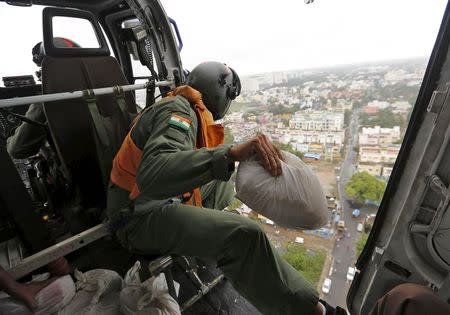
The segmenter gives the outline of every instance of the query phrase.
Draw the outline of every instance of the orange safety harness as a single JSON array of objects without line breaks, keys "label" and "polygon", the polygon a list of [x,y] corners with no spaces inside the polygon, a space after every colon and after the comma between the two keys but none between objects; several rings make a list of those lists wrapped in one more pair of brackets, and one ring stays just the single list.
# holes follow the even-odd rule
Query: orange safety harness
[{"label": "orange safety harness", "polygon": [[[139,196],[140,192],[136,184],[136,175],[142,156],[142,150],[138,148],[131,137],[131,130],[126,137],[120,149],[113,160],[111,175],[111,180],[114,184],[123,189],[130,192],[129,199],[134,200]],[[184,97],[191,103],[198,118],[199,125],[196,144],[197,149],[204,147],[211,148],[215,147],[224,142],[224,127],[220,124],[215,124],[211,113],[203,103],[201,93],[189,86],[180,86],[168,94],[168,96],[175,96],[179,95]],[[191,192],[183,193],[183,198],[186,204],[194,205],[198,207],[202,207],[200,188],[196,188]]]}]

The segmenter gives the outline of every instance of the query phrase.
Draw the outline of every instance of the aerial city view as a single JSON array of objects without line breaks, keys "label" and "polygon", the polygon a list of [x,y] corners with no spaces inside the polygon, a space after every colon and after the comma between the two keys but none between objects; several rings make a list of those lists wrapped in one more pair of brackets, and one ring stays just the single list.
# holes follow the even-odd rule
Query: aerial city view
[{"label": "aerial city view", "polygon": [[243,77],[243,92],[231,108],[231,113],[225,117],[226,141],[240,143],[259,133],[264,133],[282,149],[300,156],[317,175],[327,196],[329,215],[328,224],[319,230],[298,230],[286,229],[259,215],[237,200],[228,209],[259,221],[275,246],[291,264],[315,284],[321,295],[334,305],[345,305],[346,294],[355,273],[354,264],[365,243],[401,146],[403,137],[426,67],[426,59],[409,60],[300,71],[278,72]]},{"label": "aerial city view", "polygon": [[[402,143],[411,112],[422,82],[426,66],[426,58],[414,59],[307,70],[266,73],[242,77],[243,91],[231,106],[229,114],[224,117],[225,142],[238,144],[247,140],[259,133],[265,134],[283,150],[291,152],[302,158],[318,177],[326,194],[329,212],[329,219],[327,225],[317,230],[296,230],[284,228],[254,211],[237,199],[227,209],[259,221],[274,245],[294,267],[316,286],[321,295],[334,305],[344,305],[348,289],[356,271],[354,265],[366,242]],[[145,101],[145,94],[136,100],[143,105]]]},{"label": "aerial city view", "polygon": [[[148,314],[197,315],[327,314],[384,315],[450,314],[450,166],[447,157],[450,150],[450,0],[344,1],[308,0],[279,2],[265,1],[94,0],[11,0],[0,2],[0,20],[3,42],[10,44],[1,53],[0,98],[0,314]],[[20,20],[27,21],[20,27],[10,27]]]}]

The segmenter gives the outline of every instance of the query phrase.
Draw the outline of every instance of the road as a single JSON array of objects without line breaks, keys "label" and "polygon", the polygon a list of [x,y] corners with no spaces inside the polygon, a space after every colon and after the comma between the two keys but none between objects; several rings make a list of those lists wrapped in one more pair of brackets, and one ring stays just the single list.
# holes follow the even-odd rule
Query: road
[{"label": "road", "polygon": [[340,240],[336,240],[332,253],[333,261],[330,272],[329,277],[332,281],[330,293],[325,298],[330,305],[337,305],[346,308],[346,296],[350,285],[346,278],[347,271],[349,266],[353,266],[355,259],[355,243],[359,237],[360,233],[356,229],[359,220],[353,219],[352,214],[353,210],[347,200],[344,188],[345,184],[350,178],[355,171],[354,159],[356,154],[352,148],[358,144],[358,120],[359,116],[358,112],[354,112],[349,127],[349,140],[347,146],[345,158],[341,166],[340,179],[338,186],[338,191],[339,197],[343,211],[342,217],[345,223],[347,229],[345,237]]}]

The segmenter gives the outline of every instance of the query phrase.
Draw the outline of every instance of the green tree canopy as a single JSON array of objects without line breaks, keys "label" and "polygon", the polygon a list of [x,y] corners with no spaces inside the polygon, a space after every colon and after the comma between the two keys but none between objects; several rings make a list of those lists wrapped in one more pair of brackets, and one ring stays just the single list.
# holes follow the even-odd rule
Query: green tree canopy
[{"label": "green tree canopy", "polygon": [[368,126],[372,127],[377,125],[383,128],[391,128],[397,126],[404,127],[405,121],[400,114],[395,114],[388,108],[382,109],[375,115],[370,115],[363,113],[360,115],[361,125]]},{"label": "green tree canopy", "polygon": [[230,205],[226,208],[230,211],[235,210],[240,207],[241,207],[243,203],[240,200],[236,198],[234,198]]},{"label": "green tree canopy", "polygon": [[231,132],[231,130],[230,128],[225,126],[224,131],[224,143],[227,144],[232,144],[234,142],[234,138]]},{"label": "green tree canopy", "polygon": [[378,179],[366,172],[360,172],[354,174],[345,186],[345,191],[349,197],[361,203],[365,202],[367,200],[371,200],[375,201],[380,202],[384,193],[387,184],[383,181]]},{"label": "green tree canopy", "polygon": [[295,155],[301,159],[303,159],[303,155],[304,156],[302,152],[298,151],[295,149],[289,144],[285,144],[277,142],[274,142],[277,147],[281,150],[289,152]]},{"label": "green tree canopy", "polygon": [[348,109],[347,108],[344,112],[344,124],[345,126],[349,126],[351,117],[352,116],[352,112]]},{"label": "green tree canopy", "polygon": [[357,257],[359,257],[368,239],[368,234],[364,233],[360,236],[362,237],[357,241],[356,246]]}]

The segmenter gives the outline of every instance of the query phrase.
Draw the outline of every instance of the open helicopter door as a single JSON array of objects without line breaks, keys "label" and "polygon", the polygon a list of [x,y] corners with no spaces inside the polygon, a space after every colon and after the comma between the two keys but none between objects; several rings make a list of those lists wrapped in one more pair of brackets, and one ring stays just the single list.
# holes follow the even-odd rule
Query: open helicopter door
[{"label": "open helicopter door", "polygon": [[450,192],[450,141],[450,24],[449,5],[447,5],[441,26],[410,121],[404,140],[366,246],[358,260],[356,266],[359,271],[352,284],[347,299],[347,305],[351,314],[368,314],[378,299],[397,285],[403,283],[415,283],[430,287],[448,302],[450,297]]}]

